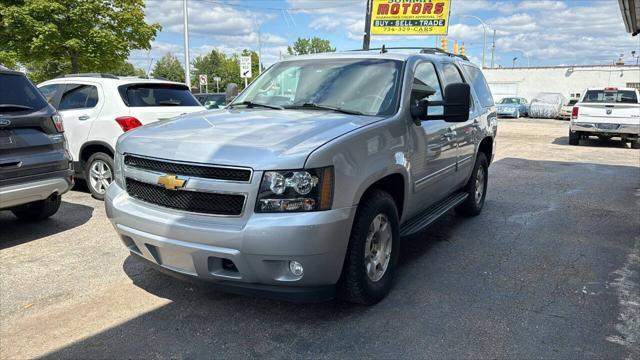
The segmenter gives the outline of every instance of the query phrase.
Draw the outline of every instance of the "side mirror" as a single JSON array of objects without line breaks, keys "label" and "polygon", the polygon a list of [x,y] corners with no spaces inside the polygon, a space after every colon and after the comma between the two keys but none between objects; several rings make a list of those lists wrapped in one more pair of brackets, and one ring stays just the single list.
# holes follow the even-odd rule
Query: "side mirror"
[{"label": "side mirror", "polygon": [[463,83],[454,83],[448,85],[445,87],[444,106],[444,120],[447,122],[464,122],[469,119],[470,103],[470,88],[469,84]]}]

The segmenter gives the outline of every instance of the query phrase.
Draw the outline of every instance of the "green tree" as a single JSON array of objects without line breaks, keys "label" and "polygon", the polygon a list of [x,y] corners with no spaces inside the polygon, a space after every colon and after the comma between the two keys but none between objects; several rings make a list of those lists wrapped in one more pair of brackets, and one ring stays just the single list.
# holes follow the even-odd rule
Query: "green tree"
[{"label": "green tree", "polygon": [[128,62],[124,62],[109,72],[115,75],[122,76],[133,76],[146,77],[146,72],[142,68],[137,68],[132,64]]},{"label": "green tree", "polygon": [[167,53],[156,63],[152,71],[153,76],[163,78],[172,81],[181,82],[185,82],[185,72],[183,67],[177,57],[170,53]]},{"label": "green tree", "polygon": [[320,37],[314,37],[312,38],[299,38],[294,42],[293,46],[288,46],[287,50],[290,55],[298,55],[318,53],[329,52],[334,52],[337,50],[331,46],[331,44],[329,40],[318,38]]},{"label": "green tree", "polygon": [[208,54],[195,58],[192,64],[193,68],[192,77],[192,86],[199,87],[198,74],[204,74],[208,75],[209,81],[209,90],[214,89],[215,83],[212,77],[217,76],[221,77],[220,86],[220,90],[223,91],[228,83],[236,83],[240,88],[244,87],[244,80],[240,75],[239,56],[251,56],[252,60],[252,77],[249,81],[253,80],[259,74],[258,56],[255,51],[244,49],[241,54],[235,54],[228,56],[220,51],[214,49]]},{"label": "green tree", "polygon": [[[0,7],[0,43],[3,51],[15,53],[18,63],[37,63],[39,69],[47,69],[46,63],[50,61],[66,63],[70,72],[105,72],[113,69],[113,64],[121,64],[129,56],[131,49],[150,49],[150,43],[161,28],[159,24],[147,24],[144,20],[144,0],[36,0],[6,1]],[[53,77],[59,74],[49,74]],[[62,68],[56,65],[56,69]]]}]

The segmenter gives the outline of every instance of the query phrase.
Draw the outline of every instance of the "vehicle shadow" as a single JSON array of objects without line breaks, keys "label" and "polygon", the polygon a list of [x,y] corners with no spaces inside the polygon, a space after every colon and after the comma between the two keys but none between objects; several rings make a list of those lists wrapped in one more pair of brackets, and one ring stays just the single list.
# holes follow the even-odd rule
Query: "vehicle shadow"
[{"label": "vehicle shadow", "polygon": [[65,201],[62,201],[61,206],[57,213],[48,219],[38,222],[29,222],[21,220],[16,217],[9,211],[0,211],[0,250],[5,249],[65,231],[82,225],[91,219],[94,210],[92,207]]},{"label": "vehicle shadow", "polygon": [[[628,148],[627,144],[619,140],[607,139],[609,140],[602,140],[595,138],[590,138],[586,139],[581,139],[579,146],[583,146],[599,148],[607,147],[612,148],[610,147],[621,148]],[[551,144],[560,145],[565,145],[570,146],[568,136],[563,136],[555,139]]]}]

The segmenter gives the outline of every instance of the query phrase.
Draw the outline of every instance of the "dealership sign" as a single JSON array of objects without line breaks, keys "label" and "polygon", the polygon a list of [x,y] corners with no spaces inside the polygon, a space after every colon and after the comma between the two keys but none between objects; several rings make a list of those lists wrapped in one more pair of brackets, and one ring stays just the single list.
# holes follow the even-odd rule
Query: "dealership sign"
[{"label": "dealership sign", "polygon": [[375,35],[446,35],[448,31],[448,26],[451,0],[372,0],[370,34]]}]

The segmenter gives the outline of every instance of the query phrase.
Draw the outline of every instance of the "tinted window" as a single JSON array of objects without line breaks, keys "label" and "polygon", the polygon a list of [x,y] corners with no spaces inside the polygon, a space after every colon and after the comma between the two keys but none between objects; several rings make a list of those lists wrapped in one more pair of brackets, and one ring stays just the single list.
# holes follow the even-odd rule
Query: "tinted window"
[{"label": "tinted window", "polygon": [[635,91],[629,90],[588,90],[582,102],[587,103],[638,103],[638,99]]},{"label": "tinted window", "polygon": [[59,110],[82,109],[95,107],[98,101],[97,87],[90,85],[74,84],[72,85],[67,85],[60,101]]},{"label": "tinted window", "polygon": [[464,82],[460,73],[458,69],[454,64],[450,63],[444,63],[443,66],[443,72],[444,80],[446,84],[458,83],[462,83]]},{"label": "tinted window", "polygon": [[47,102],[38,89],[28,80],[26,76],[17,74],[0,74],[0,112],[10,112],[28,110],[38,110],[48,105]]},{"label": "tinted window", "polygon": [[470,85],[474,88],[475,92],[477,95],[482,106],[487,107],[492,106],[494,103],[492,95],[488,85],[480,69],[473,66],[468,65],[464,65],[470,77],[469,80]]},{"label": "tinted window", "polygon": [[[433,89],[435,93],[427,98],[428,100],[433,101],[439,101],[443,100],[442,94],[442,90],[433,63],[422,63],[417,66],[415,71],[413,85],[414,87],[422,85],[426,85]],[[422,100],[420,99],[414,99],[417,100]]]},{"label": "tinted window", "polygon": [[167,84],[140,84],[136,85],[121,87],[120,91],[124,101],[129,107],[146,107],[169,106],[201,106],[186,86]]},{"label": "tinted window", "polygon": [[43,86],[39,88],[40,91],[43,95],[47,101],[48,103],[53,104],[54,98],[59,88],[64,85],[56,84],[52,84],[44,86]]}]

